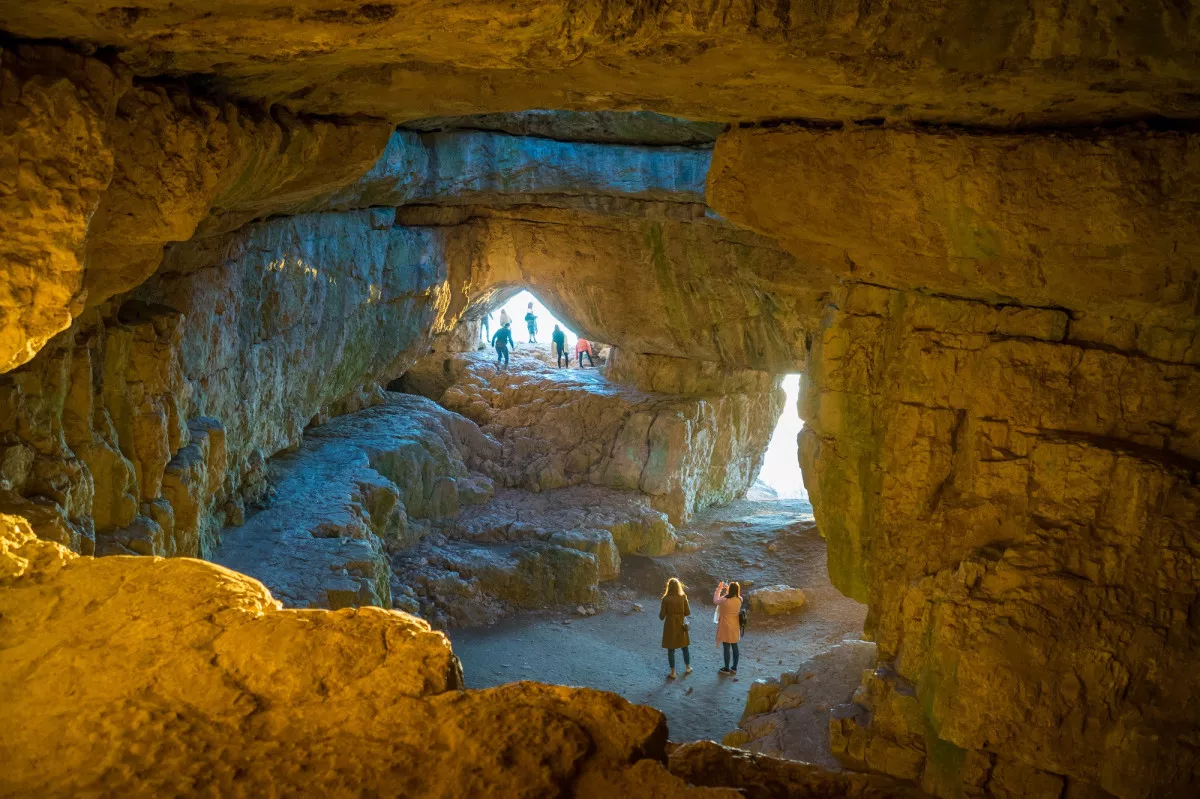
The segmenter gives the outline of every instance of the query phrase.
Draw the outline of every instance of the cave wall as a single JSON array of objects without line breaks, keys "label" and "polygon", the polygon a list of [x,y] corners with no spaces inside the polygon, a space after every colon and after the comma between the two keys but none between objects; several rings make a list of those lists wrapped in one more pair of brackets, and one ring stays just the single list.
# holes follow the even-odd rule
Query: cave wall
[{"label": "cave wall", "polygon": [[1197,445],[1200,384],[1195,334],[1197,321],[1193,134],[1137,131],[1030,136],[870,129],[815,130],[733,131],[715,150],[708,195],[719,213],[782,241],[797,257],[823,264],[841,276],[812,343],[802,394],[801,462],[818,525],[829,541],[830,578],[841,590],[868,603],[867,632],[879,645],[880,660],[850,704],[834,711],[833,746],[846,763],[913,779],[938,796],[1185,795],[1198,776],[1193,744],[1200,680],[1185,666],[1197,648]]},{"label": "cave wall", "polygon": [[157,270],[165,244],[191,239],[203,221],[213,229],[229,229],[256,217],[291,211],[359,177],[374,164],[393,127],[375,120],[347,121],[306,118],[249,105],[202,100],[181,86],[133,81],[126,66],[54,47],[17,44],[0,52],[4,91],[0,101],[6,134],[0,149],[0,219],[5,231],[4,258],[12,266],[1,273],[0,368],[6,371],[29,360],[51,336],[67,328],[82,311],[137,286]]},{"label": "cave wall", "polygon": [[[466,328],[496,295],[528,278],[611,339],[686,354],[692,347],[675,332],[711,317],[717,346],[704,350],[710,357],[755,358],[755,364],[788,357],[762,291],[741,291],[737,280],[783,272],[792,259],[760,238],[704,216],[702,194],[708,149],[576,143],[482,131],[394,132],[384,139],[374,128],[315,121],[267,122],[244,108],[195,100],[178,88],[134,85],[125,89],[108,128],[116,165],[83,236],[78,263],[86,267],[77,319],[29,363],[0,377],[0,400],[7,411],[0,423],[0,501],[29,515],[36,531],[83,552],[208,556],[225,524],[240,524],[248,504],[269,499],[266,459],[298,445],[307,425],[378,402],[380,387],[411,368],[435,337]],[[674,303],[672,316],[643,331],[632,327],[620,310],[630,293],[622,269],[635,263],[653,303]],[[674,293],[696,264],[710,264],[715,301],[696,288],[682,305]],[[329,168],[325,149],[348,137],[349,161]],[[381,153],[370,170],[355,161],[371,141]],[[574,257],[551,272],[548,265],[568,251]],[[691,500],[672,508],[678,514],[691,512]],[[587,306],[576,304],[585,285]]]}]

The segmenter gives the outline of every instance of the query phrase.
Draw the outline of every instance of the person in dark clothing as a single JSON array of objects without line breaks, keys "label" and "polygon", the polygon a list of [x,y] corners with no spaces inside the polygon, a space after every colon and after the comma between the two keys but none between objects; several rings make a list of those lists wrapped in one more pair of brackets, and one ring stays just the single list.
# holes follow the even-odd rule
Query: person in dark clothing
[{"label": "person in dark clothing", "polygon": [[529,336],[529,343],[537,343],[536,337],[538,330],[537,321],[537,317],[533,312],[533,303],[529,303],[527,314],[525,315]]},{"label": "person in dark clothing", "polygon": [[483,339],[485,342],[489,341],[491,337],[490,328],[490,323],[492,314],[488,311],[481,319],[481,324],[483,335]]},{"label": "person in dark clothing", "polygon": [[676,578],[670,578],[667,583],[660,605],[660,618],[663,622],[662,647],[668,649],[668,660],[670,671],[667,678],[673,680],[676,676],[675,648],[681,648],[685,667],[685,675],[691,673],[689,648],[690,638],[686,617],[690,615],[690,607],[682,583]]},{"label": "person in dark clothing", "polygon": [[502,360],[505,367],[509,366],[509,347],[516,347],[512,337],[509,323],[505,323],[492,338],[492,344],[496,348],[497,356],[497,366],[499,366]]},{"label": "person in dark clothing", "polygon": [[569,367],[569,357],[566,352],[565,345],[566,339],[564,330],[563,332],[559,325],[555,325],[552,337],[553,345],[556,356],[556,368]]}]

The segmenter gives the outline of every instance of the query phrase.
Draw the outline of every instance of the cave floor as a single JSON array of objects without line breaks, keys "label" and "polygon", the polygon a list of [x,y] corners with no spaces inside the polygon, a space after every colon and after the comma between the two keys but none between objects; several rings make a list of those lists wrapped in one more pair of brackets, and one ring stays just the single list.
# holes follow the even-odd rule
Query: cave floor
[{"label": "cave floor", "polygon": [[[810,507],[803,501],[742,501],[704,512],[680,532],[702,545],[700,551],[659,558],[624,557],[621,579],[606,585],[604,607],[594,616],[582,617],[562,609],[532,612],[485,627],[447,631],[462,662],[468,687],[485,688],[522,679],[611,690],[634,702],[650,705],[666,713],[672,741],[720,739],[738,725],[750,686],[756,679],[776,677],[842,641],[860,637],[867,608],[845,597],[830,585],[825,570],[825,543],[812,524]],[[753,614],[742,643],[739,673],[734,679],[718,676],[722,655],[714,645],[711,592],[717,578],[745,580],[757,586],[784,583],[805,589],[809,604],[794,615],[771,618],[762,613]],[[669,682],[665,651],[660,648],[661,623],[656,614],[664,577],[677,574],[687,583],[692,610],[692,674]],[[817,675],[845,683],[847,700],[860,678],[859,674]],[[633,602],[642,605],[643,613],[632,610]]]}]

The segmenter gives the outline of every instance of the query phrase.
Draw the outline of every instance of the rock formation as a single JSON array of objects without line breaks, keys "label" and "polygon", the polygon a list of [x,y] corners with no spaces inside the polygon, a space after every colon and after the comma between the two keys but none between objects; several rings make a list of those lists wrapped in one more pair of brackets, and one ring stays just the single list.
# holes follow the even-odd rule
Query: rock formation
[{"label": "rock formation", "polygon": [[[834,770],[840,767],[831,750],[831,711],[848,703],[859,684],[863,672],[875,663],[876,645],[862,641],[844,641],[802,663],[794,670],[782,673],[777,679],[758,680],[750,688],[742,717],[737,728],[724,737],[723,744],[750,751],[810,763]],[[832,729],[839,729],[835,721]]]},{"label": "rock formation", "polygon": [[[1177,177],[1189,174],[1196,144],[1191,135],[1128,133],[1040,138],[880,131],[737,133],[717,152],[708,190],[721,213],[777,236],[804,260],[844,262],[844,287],[835,291],[812,345],[802,406],[801,460],[818,523],[829,540],[830,574],[839,589],[870,604],[867,632],[879,645],[881,663],[840,717],[834,742],[848,762],[919,781],[938,795],[1006,795],[1034,782],[1049,795],[1096,786],[1116,796],[1143,796],[1150,784],[1175,793],[1198,778],[1189,742],[1200,685],[1185,666],[1199,642],[1190,619],[1194,596],[1196,494],[1196,412],[1200,399],[1196,336],[1195,214]],[[852,164],[879,170],[870,191],[849,179],[825,179],[820,199],[798,177]],[[847,201],[829,206],[829,192],[842,193]],[[817,206],[842,211],[813,218]],[[756,192],[743,190],[753,169]]]},{"label": "rock formation", "polygon": [[[202,791],[308,793],[340,792],[348,785],[409,796],[465,796],[487,791],[532,798],[553,790],[584,796],[736,796],[734,792],[695,791],[665,769],[667,729],[661,713],[605,693],[525,683],[483,691],[462,691],[462,671],[445,638],[414,617],[375,608],[338,611],[282,610],[261,583],[214,565],[188,559],[78,558],[58,544],[36,540],[23,520],[0,515],[0,632],[8,645],[0,656],[0,745],[11,758],[0,779],[3,793],[145,795]],[[100,679],[137,668],[135,679]],[[59,766],[49,770],[39,765],[49,753]]]},{"label": "rock formation", "polygon": [[1063,7],[1060,3],[928,2],[909,0],[878,6],[847,0],[818,4],[709,3],[705,0],[627,3],[592,0],[569,4],[539,0],[516,7],[488,0],[470,0],[448,8],[435,2],[277,5],[204,0],[183,5],[162,0],[145,0],[138,6],[109,6],[90,0],[61,0],[48,7],[8,3],[0,14],[0,27],[22,37],[80,40],[115,49],[138,75],[199,74],[232,93],[318,114],[367,115],[398,120],[442,115],[549,108],[617,110],[646,108],[697,119],[908,117],[941,122],[1003,124],[1059,124],[1143,115],[1150,109],[1172,117],[1195,116],[1198,102],[1191,92],[1198,69],[1194,8],[1154,0],[1133,6],[1111,0]]},{"label": "rock formation", "polygon": [[[497,370],[491,352],[435,355],[417,365],[400,382],[475,421],[502,444],[504,468],[498,477],[508,486],[543,491],[584,483],[642,492],[676,524],[686,521],[695,510],[742,496],[757,476],[763,452],[782,409],[782,394],[776,381],[765,373],[743,370],[724,382],[716,375],[672,388],[689,396],[651,394],[635,389],[622,389],[593,370],[554,370],[517,354],[508,370]],[[615,375],[636,382],[639,369],[631,364]]]},{"label": "rock formation", "polygon": [[[0,2],[0,511],[19,539],[4,543],[2,721],[6,793],[159,793],[245,789],[263,793],[354,785],[368,792],[408,773],[417,792],[686,794],[689,788],[662,768],[661,719],[565,690],[523,687],[487,694],[450,693],[450,654],[422,625],[386,611],[278,611],[260,587],[213,566],[177,558],[76,558],[69,552],[201,555],[270,496],[268,459],[301,446],[305,429],[378,402],[383,387],[523,285],[576,330],[616,346],[611,375],[634,389],[693,395],[670,403],[713,409],[709,428],[744,442],[735,397],[783,372],[804,371],[802,462],[835,585],[866,603],[879,658],[852,702],[834,712],[832,742],[844,762],[911,780],[937,796],[1188,796],[1200,781],[1196,534],[1200,445],[1200,289],[1197,203],[1200,11],[1182,2],[654,2],[272,3]],[[779,795],[812,773],[701,746],[677,761],[685,779]],[[389,632],[429,643],[436,673],[408,695],[346,677],[387,655]],[[752,459],[728,447],[739,473],[723,484],[716,467],[635,484],[676,517],[741,485]],[[492,584],[552,553],[589,589],[612,561],[602,535],[511,548]],[[629,117],[624,122],[510,113],[546,109],[653,110],[723,123],[700,195],[713,127]],[[431,531],[424,570],[474,563],[478,543]],[[605,459],[585,457],[551,472],[551,482],[579,482]],[[857,774],[818,790],[891,791],[891,781]],[[381,600],[393,581],[346,570],[355,588]],[[369,627],[368,657],[337,660],[341,642]],[[687,443],[691,417],[680,410],[666,434]],[[277,766],[280,739],[310,771]],[[477,747],[463,729],[511,742]],[[341,498],[382,513],[387,500]]]}]

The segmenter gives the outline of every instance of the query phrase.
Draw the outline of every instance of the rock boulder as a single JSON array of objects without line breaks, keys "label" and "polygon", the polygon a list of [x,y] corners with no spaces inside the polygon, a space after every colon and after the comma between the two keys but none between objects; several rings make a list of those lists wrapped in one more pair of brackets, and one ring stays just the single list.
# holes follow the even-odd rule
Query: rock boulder
[{"label": "rock boulder", "polygon": [[765,613],[769,616],[773,616],[792,613],[804,607],[807,601],[806,593],[801,589],[781,584],[755,588],[746,594],[752,610]]}]

